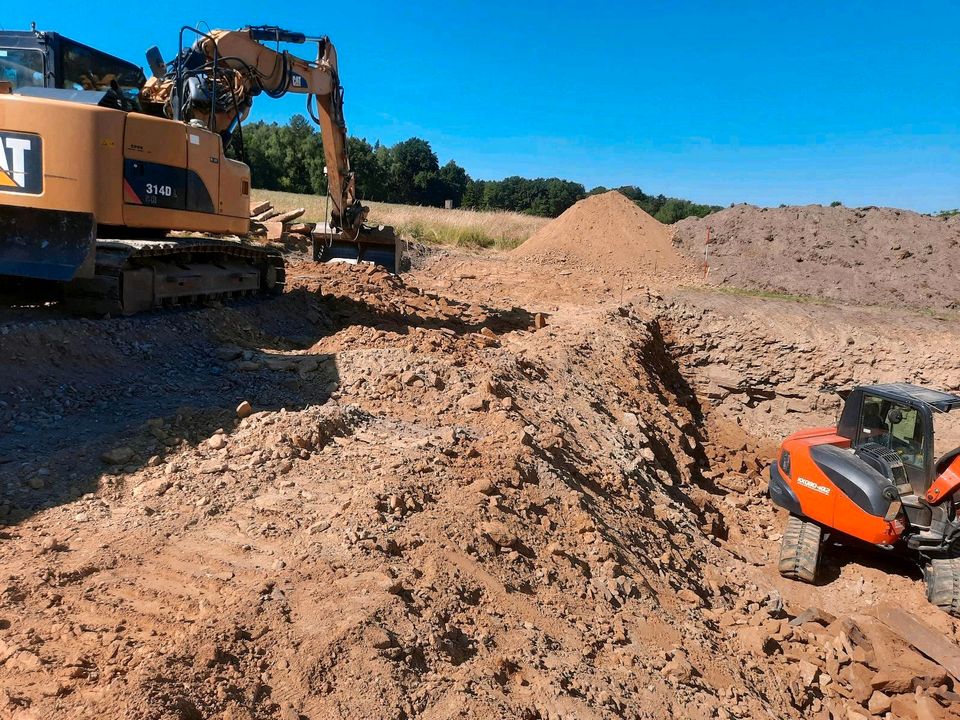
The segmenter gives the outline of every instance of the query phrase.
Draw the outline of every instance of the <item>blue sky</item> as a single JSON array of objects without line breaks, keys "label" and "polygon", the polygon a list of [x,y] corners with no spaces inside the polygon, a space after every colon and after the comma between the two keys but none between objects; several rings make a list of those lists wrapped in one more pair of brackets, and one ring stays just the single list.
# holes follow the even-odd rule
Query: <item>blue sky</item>
[{"label": "blue sky", "polygon": [[[312,34],[328,34],[338,47],[350,134],[390,144],[414,135],[430,140],[442,163],[453,158],[477,178],[560,176],[592,186],[635,184],[648,191],[719,204],[744,201],[764,205],[841,201],[849,205],[890,205],[928,211],[960,207],[960,8],[958,0],[845,2],[619,2],[519,1],[328,4],[232,0],[228,3],[164,2],[141,12],[133,6],[94,12],[82,3],[51,0],[34,8],[15,2],[0,17],[4,29],[26,29],[31,21],[142,64],[145,47],[157,43],[167,58],[175,53],[179,26],[205,22],[211,27],[234,28],[249,24],[274,24]],[[253,118],[282,121],[304,108],[302,95],[257,100]]]}]

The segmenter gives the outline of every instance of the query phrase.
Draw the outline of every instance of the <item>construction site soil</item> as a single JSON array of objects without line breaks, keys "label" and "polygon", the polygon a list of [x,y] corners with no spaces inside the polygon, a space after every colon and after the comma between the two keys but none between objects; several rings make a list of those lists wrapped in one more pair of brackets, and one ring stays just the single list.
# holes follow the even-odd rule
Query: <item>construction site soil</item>
[{"label": "construction site soil", "polygon": [[737,205],[700,219],[690,218],[676,223],[676,242],[681,251],[702,264],[708,228],[711,236],[708,251],[709,276],[711,283],[872,305],[904,305],[916,308],[960,309],[960,216],[932,216],[891,208],[858,208],[811,206],[771,208]]},{"label": "construction site soil", "polygon": [[922,579],[914,568],[855,548],[831,548],[819,585],[782,580],[775,569],[784,516],[769,504],[761,471],[784,433],[833,421],[838,401],[820,386],[900,378],[960,389],[959,341],[952,322],[900,309],[858,308],[737,296],[680,284],[656,262],[608,272],[598,263],[582,268],[577,253],[600,239],[568,236],[566,264],[541,254],[434,252],[401,278],[371,267],[316,265],[292,253],[283,297],[117,319],[70,319],[53,308],[7,309],[0,322],[0,715],[13,718],[262,719],[381,718],[958,718],[954,678],[880,622],[890,606],[904,608],[953,642],[959,624],[925,602]]}]

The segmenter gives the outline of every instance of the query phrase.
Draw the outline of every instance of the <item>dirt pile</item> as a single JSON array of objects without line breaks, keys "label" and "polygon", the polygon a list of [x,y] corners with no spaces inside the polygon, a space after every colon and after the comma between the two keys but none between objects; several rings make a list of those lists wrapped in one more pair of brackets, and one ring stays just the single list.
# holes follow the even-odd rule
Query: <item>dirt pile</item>
[{"label": "dirt pile", "polygon": [[515,256],[550,263],[566,263],[570,270],[577,272],[587,269],[620,275],[643,275],[664,279],[686,276],[692,266],[671,244],[672,231],[652,217],[619,192],[611,191],[581,200],[538,231],[513,252]]},{"label": "dirt pile", "polygon": [[892,208],[856,208],[811,206],[770,208],[738,205],[700,219],[689,218],[675,224],[677,246],[695,261],[702,258],[707,228],[711,231],[709,262],[712,283],[800,295],[809,295],[854,303],[908,306],[922,308],[960,308],[960,217],[934,217]]},{"label": "dirt pile", "polygon": [[[801,428],[835,423],[842,402],[832,388],[848,389],[857,384],[907,382],[960,392],[960,373],[956,365],[957,341],[951,337],[953,321],[889,309],[840,307],[688,291],[678,295],[664,304],[663,321],[675,343],[676,357],[699,398],[717,413],[742,424],[755,437],[777,439]],[[904,328],[909,328],[909,342],[904,335]]]},{"label": "dirt pile", "polygon": [[[212,388],[191,398],[196,404],[133,423],[67,469],[36,447],[0,466],[0,478],[13,492],[0,551],[5,570],[0,590],[0,707],[11,718],[125,716],[142,718],[513,717],[712,717],[722,710],[744,717],[794,715],[789,696],[752,661],[715,663],[738,647],[706,614],[762,602],[769,592],[743,582],[741,562],[718,546],[725,529],[709,493],[698,487],[705,461],[695,408],[652,319],[642,307],[573,308],[540,321],[522,311],[467,305],[415,289],[383,273],[344,266],[326,268],[286,298],[314,330],[295,324],[296,338],[257,333],[238,322],[196,367]],[[229,311],[216,308],[188,315],[198,338],[222,323]],[[116,395],[111,410],[130,418],[144,417],[140,399]],[[84,406],[64,410],[71,427],[97,423],[98,410]],[[238,391],[258,387],[251,417],[235,418]],[[312,387],[318,393],[306,406],[279,392]],[[217,377],[249,376],[242,386],[217,387]],[[58,489],[87,483],[83,495],[58,494]],[[139,366],[168,360],[146,354]]]}]

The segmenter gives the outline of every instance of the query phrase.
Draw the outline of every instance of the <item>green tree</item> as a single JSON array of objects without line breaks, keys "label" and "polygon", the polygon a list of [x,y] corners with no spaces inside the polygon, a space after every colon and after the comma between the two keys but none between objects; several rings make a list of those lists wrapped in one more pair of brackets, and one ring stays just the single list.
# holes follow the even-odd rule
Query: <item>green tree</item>
[{"label": "green tree", "polygon": [[458,207],[462,205],[465,192],[471,180],[465,169],[459,166],[454,160],[451,160],[440,168],[438,175],[443,191],[443,200],[449,199],[453,200],[454,206]]},{"label": "green tree", "polygon": [[[384,173],[375,146],[371,146],[365,139],[351,137],[347,140],[347,145],[351,166],[357,178],[356,183],[358,197],[370,200],[382,200],[386,198],[386,190],[384,180]],[[378,142],[376,147],[380,147]]]},{"label": "green tree", "polygon": [[388,196],[391,202],[396,202],[422,205],[435,203],[436,182],[438,181],[439,163],[436,155],[428,142],[419,138],[411,138],[393,146],[390,151],[389,163],[386,175]]}]

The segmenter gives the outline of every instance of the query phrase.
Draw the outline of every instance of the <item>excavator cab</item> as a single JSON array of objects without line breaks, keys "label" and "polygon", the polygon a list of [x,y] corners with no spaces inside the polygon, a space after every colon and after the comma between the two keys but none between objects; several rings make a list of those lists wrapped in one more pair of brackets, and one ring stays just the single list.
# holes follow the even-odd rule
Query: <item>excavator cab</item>
[{"label": "excavator cab", "polygon": [[10,82],[13,90],[22,91],[27,88],[47,88],[78,91],[98,91],[118,90],[129,102],[134,102],[146,80],[143,71],[138,66],[53,32],[0,31],[0,81]]}]

